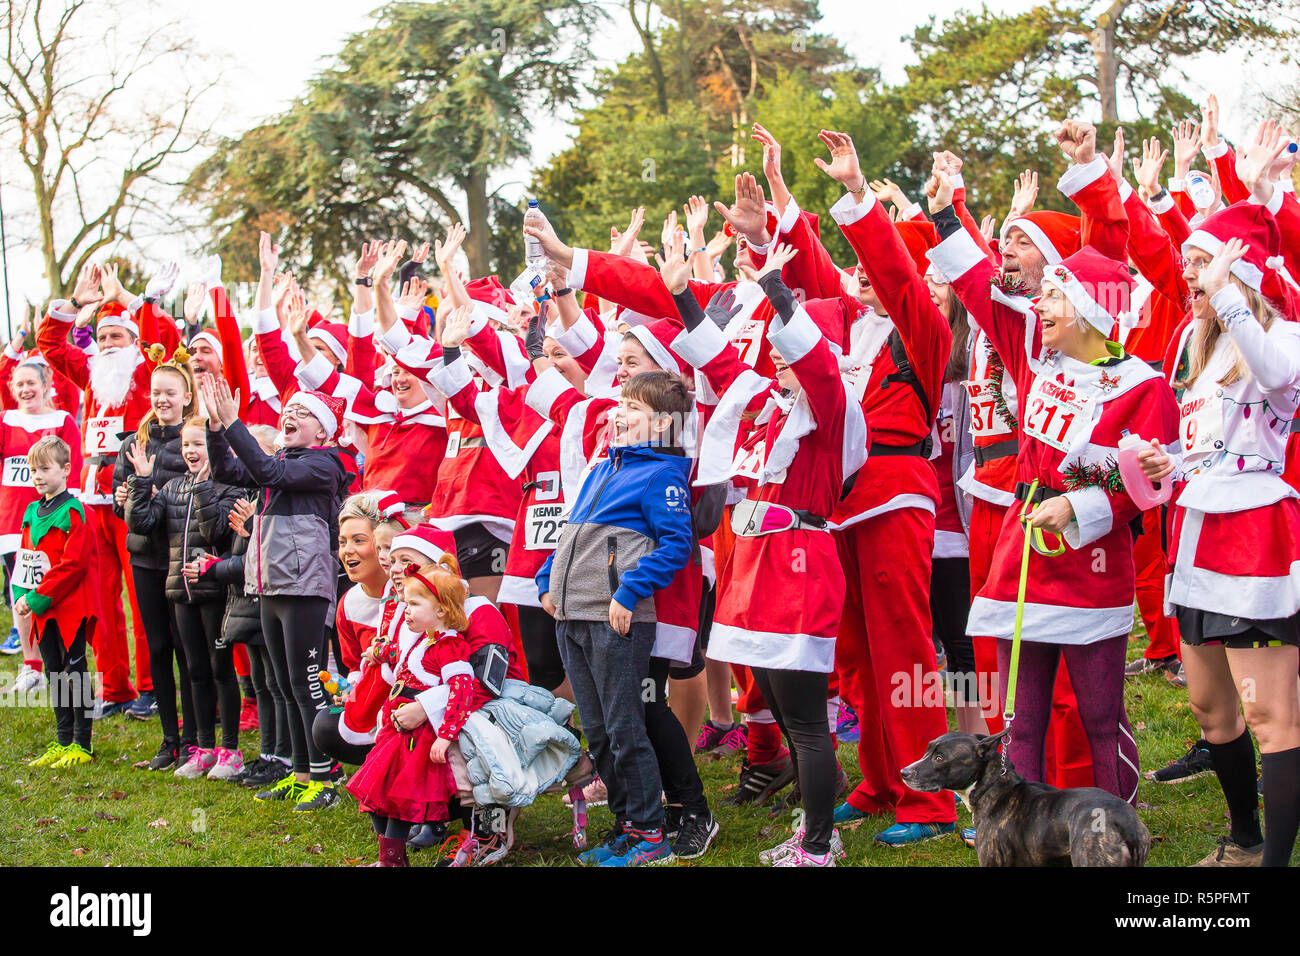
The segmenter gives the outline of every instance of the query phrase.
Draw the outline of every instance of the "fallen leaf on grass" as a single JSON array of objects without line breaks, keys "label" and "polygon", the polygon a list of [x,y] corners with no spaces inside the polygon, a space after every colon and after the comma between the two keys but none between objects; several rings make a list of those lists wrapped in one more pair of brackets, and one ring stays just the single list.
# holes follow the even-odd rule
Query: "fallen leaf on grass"
[{"label": "fallen leaf on grass", "polygon": [[1154,809],[1153,805],[1142,802],[1137,803],[1137,808],[1147,810]]},{"label": "fallen leaf on grass", "polygon": [[1134,731],[1144,731],[1148,728],[1145,722],[1138,722],[1134,727]]},{"label": "fallen leaf on grass", "polygon": [[24,802],[31,798],[32,794],[25,794],[20,796],[18,802]]},{"label": "fallen leaf on grass", "polygon": [[43,818],[35,821],[35,826],[38,828],[46,827],[58,822],[58,818],[54,817],[50,818]]},{"label": "fallen leaf on grass", "polygon": [[93,814],[96,818],[110,822],[120,821],[122,818],[106,812],[104,811],[97,811]]},{"label": "fallen leaf on grass", "polygon": [[356,866],[362,863],[362,858],[344,858],[344,863],[349,866]]},{"label": "fallen leaf on grass", "polygon": [[72,850],[72,855],[75,857],[84,857],[87,851],[85,847],[79,847]]},{"label": "fallen leaf on grass", "polygon": [[160,828],[165,828],[169,827],[169,822],[164,818],[158,818],[148,823],[148,827],[157,829]]},{"label": "fallen leaf on grass", "polygon": [[1153,842],[1162,842],[1166,840],[1165,835],[1161,834],[1152,834],[1151,838]]},{"label": "fallen leaf on grass", "polygon": [[323,853],[323,846],[320,844],[315,844],[309,847],[308,847],[306,851],[313,854],[319,854]]},{"label": "fallen leaf on grass", "polygon": [[150,765],[150,761],[140,761],[132,764],[132,769],[148,769]]},{"label": "fallen leaf on grass", "polygon": [[88,827],[79,827],[75,828],[74,832],[83,833],[88,832]]},{"label": "fallen leaf on grass", "polygon": [[110,799],[119,800],[125,799],[127,795],[125,791],[115,790],[110,793],[109,796]]}]

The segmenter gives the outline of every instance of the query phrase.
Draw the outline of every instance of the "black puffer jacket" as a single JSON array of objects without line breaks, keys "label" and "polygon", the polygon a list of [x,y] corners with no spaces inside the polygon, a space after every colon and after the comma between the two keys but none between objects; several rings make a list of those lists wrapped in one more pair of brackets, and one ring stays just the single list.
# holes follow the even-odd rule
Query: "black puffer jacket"
[{"label": "black puffer jacket", "polygon": [[152,537],[161,529],[167,545],[168,557],[165,593],[168,600],[178,603],[191,604],[226,599],[226,587],[210,576],[187,584],[183,576],[183,566],[201,551],[219,556],[227,549],[232,533],[228,525],[228,517],[233,504],[244,493],[239,488],[212,481],[197,481],[187,473],[168,482],[155,494],[149,482],[134,475],[129,478],[125,517],[129,531]]},{"label": "black puffer jacket", "polygon": [[224,647],[236,643],[263,645],[259,596],[244,593],[244,562],[249,539],[232,531],[231,555],[213,564],[203,576],[205,582],[210,579],[215,580],[227,588],[226,605],[222,623],[220,645]]},{"label": "black puffer jacket", "polygon": [[[149,427],[149,439],[145,447],[147,453],[155,456],[151,485],[157,491],[173,479],[189,473],[181,452],[181,425],[163,426],[154,421]],[[149,534],[139,533],[128,527],[126,546],[133,566],[159,571],[168,569],[168,545],[165,526],[160,525]],[[117,488],[134,475],[134,469],[127,457],[127,451],[137,443],[137,436],[133,433],[123,442],[114,467],[113,488]],[[118,517],[125,517],[125,509],[114,504],[114,510]]]}]

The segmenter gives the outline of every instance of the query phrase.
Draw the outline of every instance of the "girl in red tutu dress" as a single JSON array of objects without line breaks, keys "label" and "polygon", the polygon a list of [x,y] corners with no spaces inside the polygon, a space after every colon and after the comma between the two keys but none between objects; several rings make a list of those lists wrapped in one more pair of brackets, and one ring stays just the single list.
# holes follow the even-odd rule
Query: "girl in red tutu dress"
[{"label": "girl in red tutu dress", "polygon": [[392,690],[382,710],[375,745],[347,787],[372,819],[380,850],[379,866],[407,866],[406,839],[413,824],[448,820],[448,799],[457,793],[446,752],[457,738],[482,690],[469,662],[470,648],[461,631],[467,626],[464,605],[467,590],[461,580],[439,564],[408,568],[403,587],[407,628],[399,631],[399,642],[376,640],[365,654],[377,664],[389,664],[396,674]]}]

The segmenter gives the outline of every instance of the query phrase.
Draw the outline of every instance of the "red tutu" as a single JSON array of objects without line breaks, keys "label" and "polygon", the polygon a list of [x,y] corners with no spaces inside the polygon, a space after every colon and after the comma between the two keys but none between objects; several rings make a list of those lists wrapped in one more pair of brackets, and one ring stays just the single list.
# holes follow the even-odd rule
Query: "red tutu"
[{"label": "red tutu", "polygon": [[391,727],[391,706],[386,705],[374,745],[361,767],[348,783],[347,788],[358,800],[363,811],[414,823],[444,821],[448,819],[447,801],[458,792],[450,765],[432,763],[428,752],[436,739],[436,729],[427,722],[412,732],[396,732]]}]

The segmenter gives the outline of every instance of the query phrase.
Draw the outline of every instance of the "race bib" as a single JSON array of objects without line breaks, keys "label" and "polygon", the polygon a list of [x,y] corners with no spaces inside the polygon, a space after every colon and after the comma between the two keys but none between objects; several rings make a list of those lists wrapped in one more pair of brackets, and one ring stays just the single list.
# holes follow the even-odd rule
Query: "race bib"
[{"label": "race bib", "polygon": [[554,550],[559,541],[560,532],[566,522],[561,516],[564,509],[562,505],[558,504],[540,504],[529,506],[525,514],[525,550],[534,551],[547,551]]},{"label": "race bib", "polygon": [[1223,402],[1220,396],[1203,396],[1180,404],[1180,432],[1186,461],[1196,461],[1224,448]]},{"label": "race bib", "polygon": [[761,473],[765,457],[765,442],[761,441],[750,450],[743,447],[737,451],[727,478],[739,478],[757,481]]},{"label": "race bib", "polygon": [[29,462],[26,456],[11,456],[5,458],[3,464],[3,485],[9,487],[20,487],[27,488],[31,487],[31,475]]},{"label": "race bib", "polygon": [[124,430],[124,416],[91,418],[87,420],[86,425],[84,451],[86,455],[116,454],[120,449],[121,443],[119,436]]},{"label": "race bib", "polygon": [[452,458],[457,457],[461,441],[461,434],[457,431],[449,432],[445,456],[447,458]]},{"label": "race bib", "polygon": [[19,549],[16,554],[15,567],[13,577],[13,587],[28,590],[33,590],[41,584],[46,573],[50,570],[51,564],[48,556],[44,552],[25,549]]},{"label": "race bib", "polygon": [[970,411],[970,432],[973,438],[979,438],[1010,435],[1012,430],[997,411],[997,395],[993,382],[987,379],[961,382],[968,400]]},{"label": "race bib", "polygon": [[756,367],[760,357],[763,338],[763,323],[756,319],[751,318],[744,323],[737,334],[732,340],[732,344],[739,352],[741,360],[751,367]]},{"label": "race bib", "polygon": [[1068,451],[1080,433],[1091,425],[1093,397],[1082,394],[1074,388],[1040,376],[1035,381],[1029,396],[1023,426],[1025,433],[1062,452]]}]

